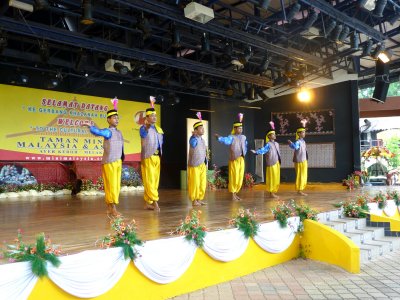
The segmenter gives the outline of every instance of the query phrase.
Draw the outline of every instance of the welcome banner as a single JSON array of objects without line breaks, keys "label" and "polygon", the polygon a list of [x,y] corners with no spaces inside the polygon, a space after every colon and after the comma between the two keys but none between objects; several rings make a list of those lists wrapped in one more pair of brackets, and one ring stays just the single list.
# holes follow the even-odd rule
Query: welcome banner
[{"label": "welcome banner", "polygon": [[[87,127],[81,125],[88,122],[92,125],[102,128],[108,127],[106,115],[107,110],[114,109],[110,99],[106,98],[44,90],[5,85],[0,85],[1,112],[0,123],[0,161],[96,161],[101,160],[103,149],[103,138],[92,135]],[[140,144],[139,127],[144,124],[145,116],[145,110],[151,104],[123,100],[119,99],[118,110],[120,120],[118,128],[122,132],[124,139],[125,161],[140,161]],[[155,108],[160,117],[160,108],[157,104]]]}]

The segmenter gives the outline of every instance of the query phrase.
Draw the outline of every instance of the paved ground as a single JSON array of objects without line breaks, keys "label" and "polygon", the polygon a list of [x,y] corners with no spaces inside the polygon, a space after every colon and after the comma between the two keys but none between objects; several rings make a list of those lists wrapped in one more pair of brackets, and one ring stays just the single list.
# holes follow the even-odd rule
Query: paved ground
[{"label": "paved ground", "polygon": [[206,300],[251,299],[396,299],[400,299],[400,251],[395,251],[375,261],[363,265],[360,274],[350,274],[340,268],[310,260],[295,260],[273,267],[221,284],[173,298],[177,300],[197,300],[202,299]]}]

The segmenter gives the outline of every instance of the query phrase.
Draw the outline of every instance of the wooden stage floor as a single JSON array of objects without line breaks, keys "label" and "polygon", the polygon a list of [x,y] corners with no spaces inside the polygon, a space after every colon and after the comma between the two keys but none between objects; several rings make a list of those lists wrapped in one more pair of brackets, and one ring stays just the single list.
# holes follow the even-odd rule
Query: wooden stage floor
[{"label": "wooden stage floor", "polygon": [[[43,232],[50,237],[54,244],[60,244],[65,255],[96,248],[95,241],[111,232],[103,196],[88,196],[84,197],[70,196],[62,197],[41,197],[4,199],[0,199],[0,240],[11,244],[20,228],[23,232],[24,242],[33,243],[36,234]],[[180,220],[184,218],[192,208],[185,191],[179,190],[160,190],[160,213],[143,209],[143,192],[121,193],[119,210],[126,219],[135,219],[138,225],[138,236],[143,240],[151,240],[170,236],[169,232],[179,225]],[[227,190],[207,191],[206,198],[209,205],[200,207],[203,213],[201,221],[211,230],[215,230],[229,228],[228,221],[239,207],[256,209],[259,214],[259,222],[274,220],[270,209],[277,204],[277,200],[267,198],[262,186],[256,186],[252,189],[243,189],[239,195],[244,199],[240,202],[233,202]],[[297,201],[303,201],[319,211],[328,211],[334,209],[333,204],[355,196],[361,191],[349,192],[339,184],[334,184],[318,184],[310,185],[306,191],[308,196],[298,196],[293,189],[293,184],[283,184],[279,192],[281,200],[293,199]]]}]

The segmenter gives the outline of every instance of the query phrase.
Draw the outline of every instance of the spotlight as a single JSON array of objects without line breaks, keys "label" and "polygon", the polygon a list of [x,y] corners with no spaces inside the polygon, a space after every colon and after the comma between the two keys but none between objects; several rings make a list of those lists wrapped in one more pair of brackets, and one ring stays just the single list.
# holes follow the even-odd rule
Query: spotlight
[{"label": "spotlight", "polygon": [[295,16],[299,11],[301,7],[301,5],[300,4],[296,2],[290,9],[286,16],[286,20],[288,23],[292,23],[291,22]]},{"label": "spotlight", "polygon": [[371,55],[372,45],[373,47],[373,42],[372,40],[368,40],[368,41],[364,47],[363,50],[362,56],[369,56]]},{"label": "spotlight", "polygon": [[148,19],[144,17],[144,16],[143,12],[138,19],[137,22],[137,28],[142,31],[143,35],[143,39],[145,40],[150,37],[152,33],[152,29],[150,23]]},{"label": "spotlight", "polygon": [[385,45],[383,44],[378,44],[375,49],[373,53],[372,52],[372,56],[374,59],[378,59],[379,54],[385,49]]},{"label": "spotlight", "polygon": [[340,43],[344,42],[348,35],[350,31],[349,27],[348,26],[344,26],[343,29],[340,34],[338,40]]},{"label": "spotlight", "polygon": [[247,99],[250,100],[255,100],[255,90],[254,86],[250,86],[252,87],[248,88],[247,93]]},{"label": "spotlight", "polygon": [[351,42],[351,49],[356,50],[360,49],[359,48],[359,40],[360,42],[358,34],[356,31],[354,31],[350,38]]},{"label": "spotlight", "polygon": [[35,11],[40,10],[44,10],[49,8],[49,4],[47,0],[35,0],[34,3],[34,9]]},{"label": "spotlight", "polygon": [[243,55],[239,57],[239,60],[244,66],[247,62],[248,64],[249,59],[253,56],[253,54],[251,46],[249,46],[245,48],[244,53]]},{"label": "spotlight", "polygon": [[176,29],[178,28],[173,28],[172,33],[172,41],[171,45],[173,48],[177,48],[181,47],[181,41],[180,32]]},{"label": "spotlight", "polygon": [[308,89],[307,89],[303,87],[302,86],[297,94],[297,97],[300,102],[309,102],[311,99],[311,95]]},{"label": "spotlight", "polygon": [[391,59],[392,55],[393,57],[393,51],[391,49],[387,49],[382,51],[378,54],[378,59],[379,59],[384,63],[388,63]]},{"label": "spotlight", "polygon": [[29,82],[29,78],[28,76],[23,74],[17,73],[10,81],[11,84],[24,85],[28,83]]},{"label": "spotlight", "polygon": [[374,8],[373,14],[378,17],[383,17],[383,12],[386,6],[387,2],[387,0],[377,0],[376,3],[375,10]]},{"label": "spotlight", "polygon": [[226,82],[225,87],[225,95],[231,97],[229,96],[233,96],[234,92],[234,90],[230,82],[228,82],[230,81]]},{"label": "spotlight", "polygon": [[270,4],[270,1],[272,0],[260,0],[259,2],[259,6],[264,9],[267,10]]},{"label": "spotlight", "polygon": [[328,37],[336,26],[336,21],[332,19],[331,19],[326,28],[325,29],[325,37]]},{"label": "spotlight", "polygon": [[332,40],[337,41],[343,29],[343,26],[340,24],[336,26],[335,30],[332,35]]},{"label": "spotlight", "polygon": [[94,23],[94,21],[92,17],[92,4],[91,0],[83,0],[82,5],[82,14],[80,22],[85,25],[90,25]]},{"label": "spotlight", "polygon": [[60,82],[60,81],[57,77],[57,76],[54,78],[50,78],[47,82],[47,87],[48,89],[52,89],[58,86]]},{"label": "spotlight", "polygon": [[309,29],[315,22],[318,18],[318,13],[314,11],[312,11],[312,12],[309,16],[304,25],[305,30],[306,29]]},{"label": "spotlight", "polygon": [[210,45],[208,35],[207,33],[203,32],[201,39],[201,50],[202,54],[208,53],[210,50]]},{"label": "spotlight", "polygon": [[128,67],[119,62],[115,62],[113,66],[115,70],[116,71],[120,74],[123,75],[127,75],[128,71],[129,71]]},{"label": "spotlight", "polygon": [[169,85],[169,80],[171,76],[171,72],[168,68],[166,71],[164,71],[162,78],[161,77],[160,82],[161,86],[165,86],[164,87]]},{"label": "spotlight", "polygon": [[294,76],[293,67],[293,61],[288,61],[285,65],[285,73],[286,77],[292,77]]},{"label": "spotlight", "polygon": [[260,73],[262,73],[266,71],[267,70],[270,63],[270,58],[268,54],[266,54],[263,59],[259,67]]}]

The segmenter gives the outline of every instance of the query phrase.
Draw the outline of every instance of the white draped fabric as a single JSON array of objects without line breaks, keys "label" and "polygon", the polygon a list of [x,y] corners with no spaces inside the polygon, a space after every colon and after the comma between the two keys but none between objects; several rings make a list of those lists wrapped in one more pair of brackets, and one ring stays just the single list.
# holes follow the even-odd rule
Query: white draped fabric
[{"label": "white draped fabric", "polygon": [[147,242],[142,246],[138,246],[135,248],[139,251],[140,255],[134,262],[137,268],[147,277],[153,281],[162,284],[166,284],[177,280],[188,268],[191,264],[195,255],[197,248],[196,244],[192,241],[188,241],[183,237],[176,237],[167,239],[155,240]]},{"label": "white draped fabric", "polygon": [[[111,289],[120,279],[126,270],[130,261],[124,259],[122,248],[112,248],[103,250],[92,250],[68,256],[60,257],[61,265],[57,268],[48,263],[49,278],[65,292],[80,298],[90,298],[102,295]],[[139,255],[134,262],[136,266],[146,277],[155,282],[162,284],[172,283],[184,274],[191,264],[195,256],[197,248],[194,242],[188,241],[183,237],[174,237],[172,238],[149,241],[140,246],[134,247],[139,251]],[[30,264],[25,262],[0,265],[0,299],[26,299],[31,292],[38,278],[32,274]],[[249,240],[245,238],[242,232],[235,228],[221,231],[207,233],[204,243],[204,250],[208,255],[216,260],[227,262],[237,259],[245,252],[248,246]],[[289,226],[281,229],[277,221],[260,225],[259,233],[253,238],[259,246],[268,252],[277,253],[284,251],[290,246],[295,236],[299,223],[299,217],[289,218]]]},{"label": "white draped fabric", "polygon": [[85,251],[75,255],[60,257],[61,265],[57,268],[48,263],[48,271],[50,279],[63,290],[72,295],[82,298],[89,298],[98,296],[104,294],[116,284],[125,272],[131,260],[129,258],[125,260],[122,248],[118,247],[101,250],[95,250]]},{"label": "white draped fabric", "polygon": [[389,217],[391,217],[395,215],[397,208],[396,204],[395,204],[394,200],[387,200],[387,204],[383,211]]},{"label": "white draped fabric", "polygon": [[276,221],[260,225],[260,229],[258,233],[254,238],[254,241],[263,249],[268,252],[273,253],[279,253],[287,249],[291,244],[296,234],[300,221],[299,217],[292,217],[288,219],[288,226],[284,228],[281,228],[280,224]]},{"label": "white draped fabric", "polygon": [[368,206],[371,214],[372,214],[380,216],[382,215],[382,211],[384,210],[380,209],[379,210],[378,203],[368,203]]},{"label": "white draped fabric", "polygon": [[20,263],[15,263],[3,265],[0,266],[0,299],[11,299],[16,300],[23,299],[27,299],[35,285],[38,279],[31,271],[30,262],[18,262]]},{"label": "white draped fabric", "polygon": [[216,260],[226,262],[232,261],[240,257],[244,253],[247,248],[249,241],[249,239],[244,236],[243,232],[235,228],[235,229],[222,230],[220,231],[210,232],[206,235],[203,250],[211,257]]}]

